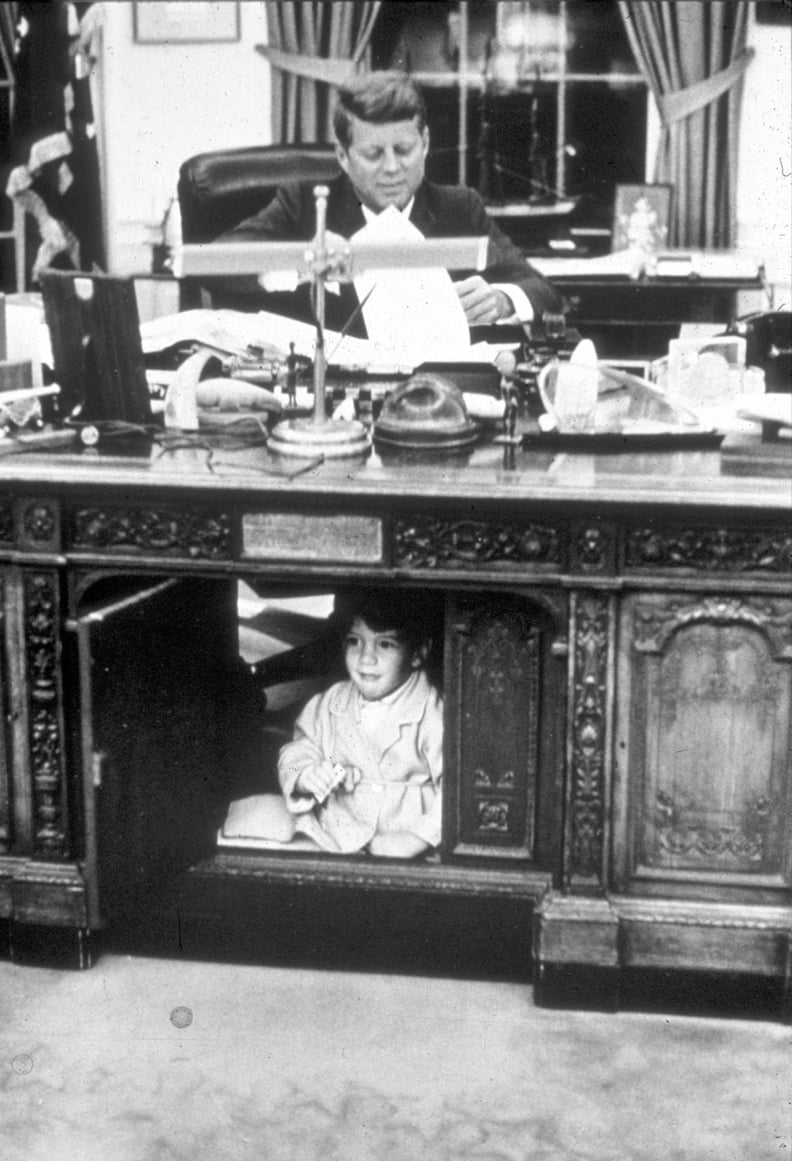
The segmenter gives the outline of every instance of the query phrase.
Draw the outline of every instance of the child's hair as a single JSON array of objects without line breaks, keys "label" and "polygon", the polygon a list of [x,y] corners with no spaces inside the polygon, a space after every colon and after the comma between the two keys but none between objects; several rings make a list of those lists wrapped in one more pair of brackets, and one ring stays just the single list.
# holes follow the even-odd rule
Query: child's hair
[{"label": "child's hair", "polygon": [[442,636],[442,622],[441,605],[436,595],[425,591],[394,588],[367,588],[361,587],[337,593],[335,601],[334,621],[342,638],[347,634],[356,618],[363,620],[369,628],[376,632],[395,631],[411,648],[416,649],[429,642],[437,642]]}]

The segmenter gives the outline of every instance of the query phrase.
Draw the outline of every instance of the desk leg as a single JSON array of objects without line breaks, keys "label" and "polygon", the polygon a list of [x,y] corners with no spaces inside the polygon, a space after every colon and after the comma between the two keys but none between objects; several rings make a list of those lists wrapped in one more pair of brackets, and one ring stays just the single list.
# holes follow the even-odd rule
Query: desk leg
[{"label": "desk leg", "polygon": [[10,958],[14,963],[26,966],[42,966],[61,969],[85,970],[93,966],[99,954],[97,935],[86,928],[57,927],[16,922],[12,920],[9,925]]},{"label": "desk leg", "polygon": [[534,986],[534,1000],[539,1007],[612,1012],[618,1011],[620,1000],[620,972],[618,967],[600,967],[582,964],[560,964],[538,963]]},{"label": "desk leg", "polygon": [[792,1023],[792,931],[787,936],[786,958],[784,984],[781,1005],[781,1019],[786,1023]]},{"label": "desk leg", "polygon": [[620,986],[618,918],[606,899],[551,895],[536,912],[534,934],[534,999],[539,1006],[614,1011],[618,1009]]}]

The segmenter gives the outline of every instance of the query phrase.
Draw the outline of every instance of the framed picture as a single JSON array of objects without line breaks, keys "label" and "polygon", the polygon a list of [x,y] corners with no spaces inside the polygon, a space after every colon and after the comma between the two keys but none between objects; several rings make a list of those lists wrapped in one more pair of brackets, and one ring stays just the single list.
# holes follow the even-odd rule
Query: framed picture
[{"label": "framed picture", "polygon": [[134,42],[141,44],[197,43],[216,42],[234,42],[240,39],[240,12],[238,0],[133,0],[133,26]]},{"label": "framed picture", "polygon": [[615,191],[611,251],[617,252],[628,248],[628,233],[630,218],[635,210],[637,203],[643,199],[648,203],[650,211],[655,215],[654,227],[658,246],[662,248],[666,243],[671,221],[673,186],[669,184],[616,184]]}]

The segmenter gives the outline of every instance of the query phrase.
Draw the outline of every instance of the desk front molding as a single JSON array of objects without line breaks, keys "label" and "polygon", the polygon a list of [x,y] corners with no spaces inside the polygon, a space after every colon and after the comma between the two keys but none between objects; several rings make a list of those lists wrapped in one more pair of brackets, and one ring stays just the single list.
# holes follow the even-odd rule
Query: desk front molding
[{"label": "desk front molding", "polygon": [[508,578],[560,576],[678,576],[728,578],[785,578],[792,575],[792,537],[787,519],[719,520],[717,511],[687,519],[644,519],[639,512],[624,511],[618,520],[525,500],[520,513],[507,519],[470,516],[470,505],[444,515],[412,509],[406,513],[397,502],[381,506],[379,515],[353,505],[323,512],[299,498],[290,506],[206,508],[190,503],[76,503],[66,500],[22,497],[0,505],[0,556],[15,553],[152,562],[226,564],[235,562],[247,568],[305,565],[321,568],[323,563],[427,575],[486,574]]}]

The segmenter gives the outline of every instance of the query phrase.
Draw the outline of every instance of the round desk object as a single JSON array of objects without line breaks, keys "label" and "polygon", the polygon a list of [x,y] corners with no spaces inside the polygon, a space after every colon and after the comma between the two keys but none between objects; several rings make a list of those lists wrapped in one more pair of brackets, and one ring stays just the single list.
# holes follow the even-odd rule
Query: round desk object
[{"label": "round desk object", "polygon": [[365,426],[357,420],[327,420],[319,424],[312,418],[295,418],[282,421],[275,426],[268,441],[268,450],[284,455],[305,458],[337,458],[365,454],[370,450],[370,441]]},{"label": "round desk object", "polygon": [[762,425],[762,437],[764,441],[773,441],[792,438],[792,396],[788,393],[770,393],[751,401],[749,405],[739,408],[737,413],[739,417]]},{"label": "round desk object", "polygon": [[388,394],[384,401],[380,415],[374,426],[374,440],[380,443],[402,448],[442,450],[465,447],[475,442],[480,435],[480,427],[468,414],[462,393],[455,384],[443,376],[434,374],[416,374]]}]

